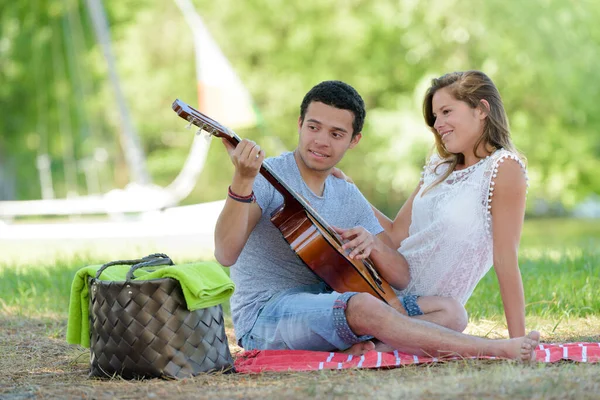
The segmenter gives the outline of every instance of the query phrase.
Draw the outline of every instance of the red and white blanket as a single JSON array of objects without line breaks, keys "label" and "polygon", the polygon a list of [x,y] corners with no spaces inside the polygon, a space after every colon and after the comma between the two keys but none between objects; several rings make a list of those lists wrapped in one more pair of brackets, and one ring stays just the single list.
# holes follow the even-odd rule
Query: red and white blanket
[{"label": "red and white blanket", "polygon": [[[365,368],[391,368],[405,365],[431,363],[466,359],[458,356],[441,358],[429,357],[422,357],[396,352],[384,353],[373,351],[369,352],[362,356],[353,356],[340,353],[293,350],[250,350],[237,355],[235,362],[235,368],[238,373],[256,373],[268,371],[304,371],[330,369]],[[563,360],[591,363],[600,362],[600,343],[577,342],[579,343],[549,344],[540,344],[536,351],[536,361],[541,362],[551,363]],[[495,357],[471,357],[468,359],[495,359]]]}]

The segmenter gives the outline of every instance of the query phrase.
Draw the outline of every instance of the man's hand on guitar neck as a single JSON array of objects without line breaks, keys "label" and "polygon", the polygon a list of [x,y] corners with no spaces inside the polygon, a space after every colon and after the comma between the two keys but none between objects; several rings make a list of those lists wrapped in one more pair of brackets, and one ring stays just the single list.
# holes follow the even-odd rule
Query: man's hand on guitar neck
[{"label": "man's hand on guitar neck", "polygon": [[252,193],[252,186],[255,178],[258,174],[266,153],[255,142],[245,139],[241,140],[239,144],[234,147],[227,139],[221,139],[228,152],[235,169],[235,173],[233,179],[231,187],[232,191],[240,195],[246,195]]}]

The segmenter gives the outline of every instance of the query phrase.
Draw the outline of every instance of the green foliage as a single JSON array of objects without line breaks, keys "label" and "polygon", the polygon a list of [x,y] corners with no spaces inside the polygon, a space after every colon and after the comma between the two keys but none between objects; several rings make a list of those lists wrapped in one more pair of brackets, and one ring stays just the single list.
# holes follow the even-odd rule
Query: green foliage
[{"label": "green foliage", "polygon": [[[218,1],[194,0],[205,23],[251,93],[265,124],[237,133],[260,143],[271,156],[295,146],[299,102],[308,89],[323,79],[342,79],[354,85],[365,99],[369,111],[363,139],[341,164],[373,203],[392,217],[418,181],[420,169],[433,141],[431,135],[424,127],[420,111],[422,96],[430,78],[453,70],[480,69],[489,74],[499,87],[508,112],[516,145],[527,156],[531,180],[529,208],[539,199],[561,202],[568,208],[591,193],[600,193],[600,140],[596,139],[600,120],[595,106],[600,98],[598,59],[600,3],[589,1],[536,0],[525,2],[493,0],[476,3],[458,0],[398,1],[342,0],[289,2],[278,0]],[[80,160],[92,157],[96,148],[105,148],[111,156],[101,167],[107,187],[123,186],[128,180],[118,140],[120,122],[112,90],[107,81],[107,67],[93,33],[85,1],[38,0],[34,3],[1,1],[0,28],[0,106],[4,112],[0,124],[0,166],[11,164],[17,177],[19,199],[40,198],[35,160],[37,153],[50,153],[58,196],[63,196],[74,180],[84,194]],[[110,20],[113,49],[128,105],[148,157],[148,167],[156,183],[169,184],[182,166],[193,137],[169,108],[175,97],[194,104],[196,97],[195,64],[191,32],[173,1],[130,0],[104,3]],[[211,148],[202,177],[188,203],[222,198],[231,174],[228,157],[218,141]]]}]

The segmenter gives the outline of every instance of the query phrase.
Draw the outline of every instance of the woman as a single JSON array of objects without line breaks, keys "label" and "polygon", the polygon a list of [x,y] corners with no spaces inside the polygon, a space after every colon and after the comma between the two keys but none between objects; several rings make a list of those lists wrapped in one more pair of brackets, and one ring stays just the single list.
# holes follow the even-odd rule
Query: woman
[{"label": "woman", "polygon": [[[489,77],[480,71],[452,72],[434,80],[424,97],[423,111],[426,122],[434,134],[436,151],[425,166],[418,186],[400,210],[393,221],[374,208],[378,219],[400,252],[408,260],[412,282],[398,295],[438,296],[451,297],[465,304],[479,281],[493,265],[498,279],[510,337],[525,336],[525,320],[523,287],[518,262],[518,249],[524,216],[527,185],[526,169],[510,138],[508,122],[499,92]],[[340,170],[336,175],[344,177]]]}]

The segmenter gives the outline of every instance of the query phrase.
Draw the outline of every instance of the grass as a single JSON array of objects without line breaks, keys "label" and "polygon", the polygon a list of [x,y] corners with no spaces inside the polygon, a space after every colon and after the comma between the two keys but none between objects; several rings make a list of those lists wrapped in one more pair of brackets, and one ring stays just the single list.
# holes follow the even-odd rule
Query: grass
[{"label": "grass", "polygon": [[[397,368],[390,370],[356,370],[252,375],[209,375],[173,382],[155,380],[145,382],[105,381],[87,379],[88,351],[79,347],[67,345],[64,339],[70,287],[75,271],[85,265],[105,262],[101,255],[77,253],[68,257],[57,258],[35,263],[0,262],[0,371],[4,372],[0,390],[0,398],[62,398],[66,397],[105,398],[217,398],[360,398],[398,398],[408,396],[415,398],[593,398],[600,390],[600,365],[562,363],[529,367],[503,362],[469,361],[427,366]],[[527,302],[527,324],[539,329],[547,342],[576,341],[600,341],[600,223],[595,221],[547,220],[528,220],[525,225],[521,247],[520,262]],[[470,316],[468,333],[495,338],[507,336],[497,281],[493,269],[481,281],[467,305]],[[227,323],[230,343],[234,343],[229,317]]]},{"label": "grass", "polygon": [[[577,317],[584,317],[598,313],[600,309],[600,297],[597,292],[600,285],[600,252],[582,252],[578,254],[572,254],[565,252],[559,256],[541,255],[540,257],[522,256],[520,262],[523,283],[525,290],[528,315],[549,318],[558,318],[566,316]],[[479,284],[467,305],[471,317],[476,319],[487,318],[504,314],[497,279],[493,268]]]}]

